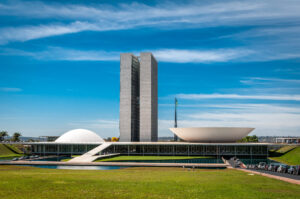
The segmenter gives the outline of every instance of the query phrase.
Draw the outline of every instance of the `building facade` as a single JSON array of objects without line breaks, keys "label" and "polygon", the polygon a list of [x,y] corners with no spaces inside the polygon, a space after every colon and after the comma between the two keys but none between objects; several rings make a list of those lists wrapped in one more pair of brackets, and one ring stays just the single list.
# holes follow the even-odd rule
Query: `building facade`
[{"label": "building facade", "polygon": [[157,111],[158,107],[157,102],[157,62],[151,53],[141,53],[140,58],[137,57],[130,53],[122,53],[120,63],[120,141],[124,142],[151,141],[157,141],[157,121],[158,115]]},{"label": "building facade", "polygon": [[141,53],[140,58],[140,141],[145,142],[154,141],[158,141],[158,125],[157,123],[158,119],[158,104],[157,100],[158,96],[157,95],[158,88],[157,81],[157,62],[151,53]]},{"label": "building facade", "polygon": [[[121,155],[162,156],[214,156],[219,158],[224,157],[252,158],[259,159],[268,157],[268,150],[277,146],[276,144],[260,143],[196,143],[174,142],[114,142],[109,146],[98,154],[114,154],[118,153]],[[42,143],[34,142],[30,143],[33,154],[42,155],[81,155],[100,145],[93,143],[73,143],[73,144],[49,142]]]},{"label": "building facade", "polygon": [[120,131],[120,141],[139,141],[139,119],[140,121],[139,114],[139,76],[140,65],[139,61],[137,57],[130,53],[122,53],[120,59],[120,121],[119,125]]}]

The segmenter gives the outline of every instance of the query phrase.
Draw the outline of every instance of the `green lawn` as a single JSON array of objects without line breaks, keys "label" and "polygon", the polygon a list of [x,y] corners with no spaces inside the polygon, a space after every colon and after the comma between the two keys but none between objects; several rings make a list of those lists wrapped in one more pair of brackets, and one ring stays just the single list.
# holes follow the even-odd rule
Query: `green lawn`
[{"label": "green lawn", "polygon": [[289,151],[281,156],[277,157],[271,157],[270,159],[287,164],[292,165],[300,165],[300,147],[297,147]]},{"label": "green lawn", "polygon": [[11,158],[23,156],[20,154],[11,154],[9,155],[0,155],[0,159],[11,159]]},{"label": "green lawn", "polygon": [[15,149],[13,146],[5,144],[0,144],[0,159],[11,159],[15,157],[19,157],[22,155],[17,153],[16,154],[16,150],[17,150],[19,149]]},{"label": "green lawn", "polygon": [[15,166],[0,166],[0,198],[20,198],[24,199],[29,198],[70,198],[74,199],[79,198],[122,199],[138,199],[142,198],[165,199],[211,198],[222,199],[232,198],[237,199],[265,199],[276,198],[293,199],[300,198],[300,186],[269,178],[258,175],[250,175],[244,172],[230,169],[224,170],[198,170],[190,171],[186,169],[178,168],[129,168],[117,170],[100,170],[96,171],[68,170],[42,169],[29,167]]},{"label": "green lawn", "polygon": [[5,144],[5,146],[11,150],[13,152],[19,154],[23,154],[23,152],[17,147],[15,146],[17,145]]},{"label": "green lawn", "polygon": [[0,154],[1,156],[15,154],[14,152],[13,152],[7,147],[3,144],[0,144]]},{"label": "green lawn", "polygon": [[278,153],[282,153],[283,154],[297,147],[292,145],[286,145],[288,146],[284,146],[277,150],[275,151]]},{"label": "green lawn", "polygon": [[96,162],[109,161],[109,162],[116,161],[136,160],[170,160],[187,159],[204,158],[213,158],[215,157],[203,156],[115,156],[117,157],[108,158],[97,160],[96,161]]}]

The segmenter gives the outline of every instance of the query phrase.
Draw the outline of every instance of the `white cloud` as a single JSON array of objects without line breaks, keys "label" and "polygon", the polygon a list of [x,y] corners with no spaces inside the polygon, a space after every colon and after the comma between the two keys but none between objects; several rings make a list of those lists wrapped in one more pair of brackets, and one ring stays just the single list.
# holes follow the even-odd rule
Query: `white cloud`
[{"label": "white cloud", "polygon": [[194,63],[217,62],[223,62],[231,60],[234,60],[245,56],[251,54],[251,51],[247,50],[239,49],[227,49],[205,50],[189,50],[169,49],[164,49],[160,50],[152,51],[156,58],[160,61],[166,62],[185,63],[191,62]]},{"label": "white cloud", "polygon": [[58,60],[79,61],[116,61],[120,59],[120,54],[119,52],[115,52],[95,51],[89,50],[85,51],[69,49],[67,49],[56,47],[49,47],[48,50],[35,53],[33,57],[37,59],[52,60]]},{"label": "white cloud", "polygon": [[6,87],[0,87],[0,91],[7,92],[20,92],[23,90],[20,88]]},{"label": "white cloud", "polygon": [[120,52],[108,52],[104,51],[88,50],[82,50],[70,49],[58,47],[48,47],[47,49],[43,51],[31,52],[15,49],[11,49],[5,48],[0,50],[0,55],[13,56],[26,56],[41,60],[56,60],[77,61],[118,61],[120,56]]},{"label": "white cloud", "polygon": [[[223,62],[236,59],[244,54],[249,53],[248,51],[239,49],[217,49],[208,51],[194,50],[168,49],[161,49],[159,50],[140,50],[143,51],[148,51],[152,52],[159,62],[184,63],[202,63],[219,62]],[[36,59],[51,60],[58,60],[81,61],[119,61],[121,52],[109,52],[98,50],[81,50],[69,49],[58,47],[49,47],[43,51],[33,52],[29,52],[13,49],[2,49],[1,55],[13,55],[28,56],[32,57]],[[132,52],[135,54],[139,54],[139,52]]]},{"label": "white cloud", "polygon": [[[137,27],[146,26],[163,28],[194,27],[202,28],[215,26],[256,25],[263,25],[276,23],[283,24],[299,20],[300,14],[299,15],[300,4],[298,1],[290,0],[284,2],[280,1],[266,1],[262,2],[257,0],[249,2],[245,1],[241,2],[236,1],[218,2],[207,2],[193,1],[182,3],[174,3],[167,1],[162,1],[155,5],[148,5],[140,3],[123,3],[114,6],[105,4],[97,4],[87,5],[75,4],[32,1],[8,1],[0,4],[0,15],[43,19],[44,18],[52,20],[47,24],[33,26],[5,27],[0,30],[0,36],[2,44],[13,41],[26,41],[39,38],[57,35],[72,33],[89,30],[98,31],[122,29],[129,29]],[[55,25],[58,21],[65,24]],[[265,29],[264,32],[272,32]]]},{"label": "white cloud", "polygon": [[300,85],[300,80],[296,79],[289,79],[275,78],[271,78],[255,77],[251,77],[240,81],[242,83],[248,85],[265,84],[271,84],[278,83],[282,85],[283,84],[293,84],[298,86],[299,83]]},{"label": "white cloud", "polygon": [[45,3],[38,1],[17,1],[2,3],[0,13],[1,15],[16,16],[22,16],[32,18],[59,18],[72,19],[109,20],[114,21],[118,20],[126,22],[127,21],[144,21],[144,23],[150,22],[146,19],[162,19],[159,21],[165,21],[169,19],[171,21],[180,21],[193,23],[206,22],[231,23],[235,22],[239,23],[243,23],[245,20],[254,23],[263,23],[267,21],[259,21],[255,19],[262,19],[270,20],[274,18],[287,18],[300,16],[299,9],[300,5],[298,1],[290,0],[285,1],[283,6],[283,2],[278,0],[267,0],[263,2],[256,0],[250,2],[244,1],[210,2],[190,1],[182,3],[173,3],[169,1],[161,1],[155,5],[149,5],[141,3],[123,3],[113,6],[105,4],[92,4],[88,5],[60,3]]},{"label": "white cloud", "polygon": [[265,100],[274,100],[293,101],[300,101],[300,95],[249,95],[231,94],[178,94],[176,95],[178,98],[191,100],[210,99],[246,99]]},{"label": "white cloud", "polygon": [[[300,117],[300,106],[283,105],[277,104],[278,105],[260,104],[210,104],[206,105],[202,105],[193,110],[184,108],[186,106],[180,105],[179,117],[178,122],[179,127],[252,127],[256,128],[253,134],[260,135],[274,135],[289,136],[287,135],[299,136],[300,130],[300,125],[299,121]],[[174,120],[159,120],[160,128],[160,132],[165,135],[171,135],[168,129],[174,126]],[[202,107],[206,107],[205,111],[197,109],[202,106]]]},{"label": "white cloud", "polygon": [[53,25],[54,24],[47,25],[31,26],[13,27],[9,27],[1,28],[0,31],[0,44],[5,44],[9,42],[16,41],[22,41],[22,42],[34,39],[42,38],[46,37],[66,34],[70,33],[74,33],[86,30],[99,30],[99,28],[93,24],[82,22],[77,21],[70,24],[64,25],[63,24],[57,25],[59,24]]}]

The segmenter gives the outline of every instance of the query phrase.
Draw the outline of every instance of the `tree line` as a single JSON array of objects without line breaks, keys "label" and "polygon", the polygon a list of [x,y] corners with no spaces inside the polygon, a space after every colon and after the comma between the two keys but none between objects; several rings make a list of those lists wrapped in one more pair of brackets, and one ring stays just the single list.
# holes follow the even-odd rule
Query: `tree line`
[{"label": "tree line", "polygon": [[251,136],[247,136],[238,141],[239,142],[258,142],[258,137],[255,135]]},{"label": "tree line", "polygon": [[9,138],[11,139],[6,139],[10,136],[9,135],[7,131],[0,131],[0,139],[1,143],[3,141],[11,141],[16,142],[20,141],[20,137],[22,136],[21,133],[17,132],[13,133],[13,135]]}]

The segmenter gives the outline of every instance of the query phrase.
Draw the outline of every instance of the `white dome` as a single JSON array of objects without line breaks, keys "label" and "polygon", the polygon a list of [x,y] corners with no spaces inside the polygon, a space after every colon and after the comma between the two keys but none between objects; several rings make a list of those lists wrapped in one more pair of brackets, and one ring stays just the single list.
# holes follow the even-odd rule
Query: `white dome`
[{"label": "white dome", "polygon": [[56,138],[55,142],[60,143],[95,143],[104,142],[104,141],[100,136],[93,132],[89,130],[83,129],[75,129],[67,132],[62,135],[57,139]]},{"label": "white dome", "polygon": [[241,139],[246,136],[252,131],[254,130],[254,128],[232,127],[193,127],[189,128],[170,128],[170,130],[180,138],[186,141],[191,142],[236,142],[236,141]]}]

